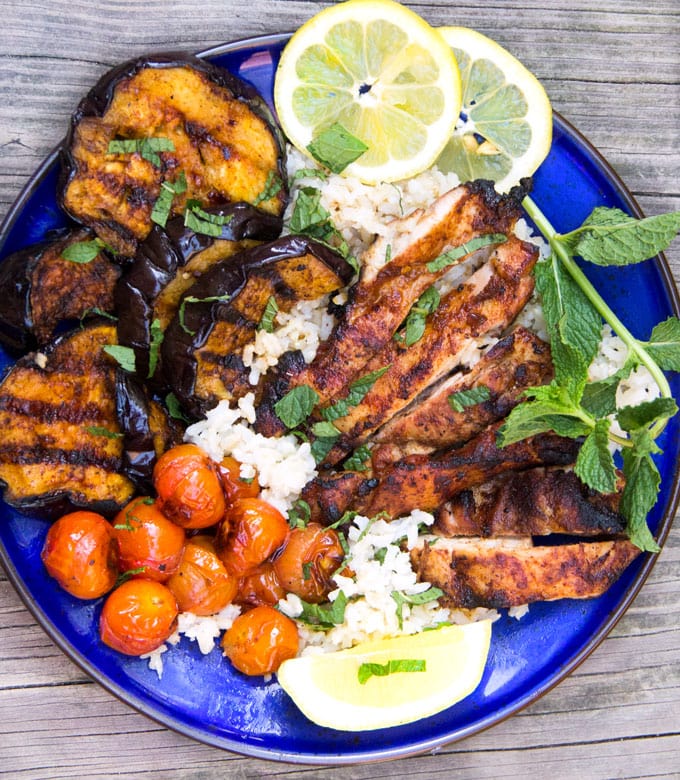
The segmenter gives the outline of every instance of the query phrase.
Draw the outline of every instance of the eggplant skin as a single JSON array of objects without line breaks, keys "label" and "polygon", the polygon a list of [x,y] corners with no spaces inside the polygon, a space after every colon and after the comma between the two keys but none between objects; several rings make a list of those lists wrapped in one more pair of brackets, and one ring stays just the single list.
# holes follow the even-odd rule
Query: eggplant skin
[{"label": "eggplant skin", "polygon": [[156,224],[139,247],[133,263],[126,269],[116,286],[114,295],[116,311],[118,315],[118,343],[132,348],[135,352],[135,367],[137,375],[144,380],[149,379],[151,373],[160,375],[159,363],[152,373],[150,363],[152,338],[152,325],[156,319],[161,332],[165,330],[174,315],[181,297],[212,265],[260,242],[274,239],[281,233],[282,219],[243,202],[207,209],[208,213],[225,218],[219,238],[199,233],[185,226],[183,217],[175,217],[168,221],[165,230]]},{"label": "eggplant skin", "polygon": [[[132,59],[105,74],[75,110],[62,152],[59,188],[60,205],[73,219],[86,225],[122,255],[131,258],[152,227],[151,212],[164,181],[176,182],[182,172],[186,178],[187,190],[174,196],[172,214],[182,213],[189,199],[205,207],[240,201],[259,204],[262,209],[279,216],[287,204],[284,137],[261,95],[252,87],[225,70],[186,53],[172,52]],[[142,138],[162,137],[173,142],[174,150],[159,152],[160,167],[138,154],[108,154],[110,140]],[[259,202],[273,178],[282,184],[278,192]]]},{"label": "eggplant skin", "polygon": [[90,231],[78,229],[28,247],[10,255],[0,264],[0,288],[4,292],[0,299],[0,341],[14,353],[20,354],[49,342],[60,324],[66,320],[78,320],[94,309],[112,313],[114,306],[114,289],[121,272],[121,268],[102,251],[88,263],[74,263],[62,257],[62,252],[71,245],[92,240],[94,236]]},{"label": "eggplant skin", "polygon": [[269,298],[273,296],[281,310],[288,311],[298,300],[312,300],[345,286],[353,274],[352,269],[342,257],[325,245],[305,236],[289,235],[245,251],[212,267],[190,290],[191,300],[184,300],[165,334],[161,349],[165,379],[187,412],[194,416],[200,416],[221,400],[231,400],[253,389],[247,382],[248,370],[244,368],[241,358],[243,347],[253,339]]}]

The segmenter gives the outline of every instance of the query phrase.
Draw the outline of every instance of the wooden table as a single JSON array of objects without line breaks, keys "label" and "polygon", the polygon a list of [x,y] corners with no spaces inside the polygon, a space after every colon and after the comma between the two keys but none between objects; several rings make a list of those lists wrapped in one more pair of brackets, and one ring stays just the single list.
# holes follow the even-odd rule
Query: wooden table
[{"label": "wooden table", "polygon": [[[488,731],[428,754],[379,765],[346,768],[300,768],[236,756],[192,741],[150,721],[93,684],[41,631],[6,579],[0,573],[0,776],[14,779],[114,777],[182,778],[297,776],[371,778],[381,777],[538,778],[680,777],[680,527],[676,524],[649,580],[621,622],[599,648],[576,672],[531,707]],[[534,71],[546,88],[555,107],[594,143],[622,176],[647,214],[680,209],[680,7],[677,0],[598,0],[498,0],[492,3],[410,2],[431,24],[468,25],[497,39]],[[6,0],[1,4],[0,83],[0,211],[4,214],[38,164],[63,136],[71,110],[100,73],[134,55],[171,48],[195,51],[230,39],[293,29],[327,3],[300,1],[168,0],[97,2],[90,0]],[[680,275],[680,240],[666,253],[677,279]]]}]

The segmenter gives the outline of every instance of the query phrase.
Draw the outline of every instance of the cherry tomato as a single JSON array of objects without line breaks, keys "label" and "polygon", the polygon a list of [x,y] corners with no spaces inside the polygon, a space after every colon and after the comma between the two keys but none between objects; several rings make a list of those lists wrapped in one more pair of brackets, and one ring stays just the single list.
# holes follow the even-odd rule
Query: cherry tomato
[{"label": "cherry tomato", "polygon": [[264,675],[276,671],[284,660],[295,657],[298,649],[299,639],[295,623],[290,619],[272,607],[263,605],[248,611],[236,618],[233,624],[223,635],[222,644],[224,653],[238,670],[247,675]]},{"label": "cherry tomato", "polygon": [[160,646],[174,632],[178,611],[176,600],[172,593],[164,584],[149,579],[130,579],[114,590],[105,600],[100,619],[100,635],[103,642],[110,647],[124,654],[136,656],[151,652]]},{"label": "cherry tomato", "polygon": [[245,480],[240,475],[240,463],[232,457],[226,456],[218,466],[218,471],[228,503],[232,503],[236,500],[242,498],[254,498],[258,496],[260,488],[256,475],[252,480]]},{"label": "cherry tomato", "polygon": [[176,598],[180,611],[185,611],[200,615],[210,615],[218,612],[234,600],[238,589],[238,579],[229,574],[217,555],[212,539],[207,536],[195,536],[187,543],[178,569],[166,583]]},{"label": "cherry tomato", "polygon": [[237,595],[234,600],[236,603],[251,606],[258,606],[264,604],[272,606],[276,605],[279,600],[285,597],[285,591],[278,579],[272,563],[264,562],[251,573],[242,578],[240,582]]},{"label": "cherry tomato", "polygon": [[254,498],[239,499],[228,509],[223,522],[218,528],[216,539],[217,551],[227,570],[239,578],[250,573],[280,547],[286,540],[289,530],[287,519],[272,505],[260,499]]},{"label": "cherry tomato", "polygon": [[118,564],[118,547],[112,526],[102,515],[88,511],[77,511],[63,516],[54,523],[48,531],[41,556],[48,573],[55,578],[62,588],[75,597],[83,599],[93,599],[102,596],[114,587],[119,573]]},{"label": "cherry tomato", "polygon": [[216,524],[222,519],[226,505],[223,490],[216,466],[200,448],[192,444],[183,444],[169,450],[160,457],[154,468],[153,479],[158,498],[159,509],[171,520],[184,528],[193,529],[202,529]]},{"label": "cherry tomato", "polygon": [[117,514],[113,524],[120,555],[119,565],[122,572],[129,572],[140,569],[144,571],[131,576],[141,576],[163,582],[178,568],[186,539],[185,530],[162,515],[153,499],[146,497],[135,498]]},{"label": "cherry tomato", "polygon": [[344,559],[344,552],[337,533],[332,529],[326,528],[317,523],[311,523],[306,526],[293,529],[284,548],[273,564],[281,585],[287,590],[312,603],[321,603],[333,588],[331,577]]}]

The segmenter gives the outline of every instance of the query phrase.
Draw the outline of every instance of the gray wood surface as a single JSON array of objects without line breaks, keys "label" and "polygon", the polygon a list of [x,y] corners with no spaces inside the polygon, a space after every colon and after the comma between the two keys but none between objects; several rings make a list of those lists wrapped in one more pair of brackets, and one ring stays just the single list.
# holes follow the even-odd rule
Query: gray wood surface
[{"label": "gray wood surface", "polygon": [[[143,717],[91,682],[43,633],[0,572],[0,776],[11,778],[173,778],[184,780],[308,775],[326,778],[432,777],[463,778],[581,778],[680,777],[680,527],[677,522],[648,582],[615,630],[577,671],[532,706],[490,730],[428,754],[385,763],[339,768],[298,767],[237,756],[191,741]],[[587,136],[614,166],[649,215],[680,208],[680,5],[677,0],[520,0],[481,2],[410,2],[432,24],[466,24],[498,39],[538,75],[558,110]],[[0,5],[0,214],[4,214],[38,164],[63,136],[71,110],[97,77],[119,61],[154,50],[197,50],[231,39],[293,29],[325,4],[301,1],[165,0],[93,2],[88,0],[5,0]],[[680,278],[680,241],[666,253],[676,278]]]}]

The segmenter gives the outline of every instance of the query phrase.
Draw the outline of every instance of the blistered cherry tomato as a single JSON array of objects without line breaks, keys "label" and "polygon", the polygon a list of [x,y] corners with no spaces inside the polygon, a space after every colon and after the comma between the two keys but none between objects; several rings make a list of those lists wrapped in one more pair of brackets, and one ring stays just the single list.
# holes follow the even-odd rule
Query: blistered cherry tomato
[{"label": "blistered cherry tomato", "polygon": [[118,547],[112,526],[102,515],[88,511],[77,511],[60,517],[48,530],[41,557],[48,572],[69,594],[82,599],[93,599],[102,596],[114,587],[119,573],[118,564]]},{"label": "blistered cherry tomato", "polygon": [[236,500],[242,498],[253,498],[258,496],[260,488],[258,483],[257,476],[250,480],[243,479],[240,475],[241,464],[231,456],[226,456],[218,466],[218,470],[222,483],[224,492],[228,503],[232,503]]},{"label": "blistered cherry tomato", "polygon": [[202,529],[217,524],[223,517],[226,505],[225,498],[216,465],[200,448],[192,444],[183,444],[168,450],[158,460],[154,468],[153,477],[154,486],[158,495],[159,509],[174,522],[187,529]]},{"label": "blistered cherry tomato", "polygon": [[293,529],[284,548],[274,563],[274,568],[281,584],[285,590],[292,592],[308,602],[319,603],[325,599],[333,586],[331,580],[333,573],[337,570],[344,558],[344,552],[337,533],[316,523],[311,523],[306,526]]},{"label": "blistered cherry tomato", "polygon": [[240,582],[237,595],[234,600],[236,603],[251,606],[267,605],[274,606],[281,599],[285,597],[285,591],[278,578],[271,562],[263,562],[251,573],[242,578]]},{"label": "blistered cherry tomato", "polygon": [[226,568],[237,577],[242,577],[250,573],[280,547],[286,540],[289,530],[288,522],[281,512],[265,501],[255,498],[243,498],[236,501],[227,511],[225,518],[218,528],[216,539],[217,551]]},{"label": "blistered cherry tomato", "polygon": [[119,564],[121,572],[131,572],[142,569],[139,573],[131,576],[139,576],[163,582],[178,568],[181,559],[186,537],[184,529],[171,521],[161,513],[153,499],[146,497],[139,497],[134,499],[118,513],[113,522],[114,531],[118,542],[120,557]]},{"label": "blistered cherry tomato", "polygon": [[211,537],[201,535],[192,538],[187,543],[178,569],[166,583],[175,596],[180,610],[200,615],[210,615],[218,612],[234,600],[238,589],[238,579],[229,573],[217,556]]},{"label": "blistered cherry tomato", "polygon": [[158,648],[174,631],[178,612],[176,600],[172,593],[164,584],[149,579],[130,579],[118,587],[109,595],[104,603],[100,618],[100,635],[103,642],[110,647],[124,654],[136,656],[150,652]]},{"label": "blistered cherry tomato", "polygon": [[224,653],[238,670],[249,675],[264,675],[276,671],[284,660],[295,657],[297,653],[299,641],[297,629],[293,621],[272,607],[263,605],[248,611],[236,618],[233,624],[223,635],[222,644]]}]

